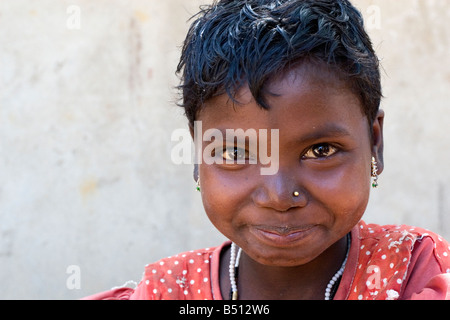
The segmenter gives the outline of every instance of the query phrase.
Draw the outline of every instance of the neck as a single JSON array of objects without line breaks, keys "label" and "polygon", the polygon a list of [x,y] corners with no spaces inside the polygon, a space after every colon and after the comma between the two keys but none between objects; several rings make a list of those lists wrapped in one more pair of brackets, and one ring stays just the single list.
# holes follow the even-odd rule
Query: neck
[{"label": "neck", "polygon": [[290,300],[288,299],[302,300],[315,299],[320,300],[324,299],[325,289],[330,280],[341,267],[347,251],[347,237],[343,237],[314,260],[304,265],[292,267],[278,267],[263,265],[254,260],[243,252],[242,253],[239,266],[239,272],[237,283],[239,295],[239,299],[246,300],[277,299]]}]

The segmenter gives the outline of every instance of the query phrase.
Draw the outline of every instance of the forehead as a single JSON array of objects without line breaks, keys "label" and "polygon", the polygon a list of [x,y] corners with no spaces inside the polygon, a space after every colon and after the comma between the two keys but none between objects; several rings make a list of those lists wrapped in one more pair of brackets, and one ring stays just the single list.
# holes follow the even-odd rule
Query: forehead
[{"label": "forehead", "polygon": [[267,102],[270,107],[267,111],[257,104],[248,87],[242,87],[232,99],[225,94],[207,100],[198,117],[203,123],[204,128],[219,128],[266,129],[273,128],[290,131],[296,131],[319,126],[329,126],[330,124],[351,126],[358,125],[360,120],[367,120],[362,111],[360,100],[350,89],[345,81],[332,71],[325,67],[308,64],[301,64],[284,72],[273,78],[266,84],[264,94]]},{"label": "forehead", "polygon": [[321,62],[300,62],[290,68],[287,68],[270,79],[265,86],[266,93],[270,96],[277,96],[290,93],[288,92],[292,89],[305,92],[320,90],[329,94],[346,93],[343,91],[352,91],[346,80],[338,70],[334,70],[331,66],[328,66]]}]

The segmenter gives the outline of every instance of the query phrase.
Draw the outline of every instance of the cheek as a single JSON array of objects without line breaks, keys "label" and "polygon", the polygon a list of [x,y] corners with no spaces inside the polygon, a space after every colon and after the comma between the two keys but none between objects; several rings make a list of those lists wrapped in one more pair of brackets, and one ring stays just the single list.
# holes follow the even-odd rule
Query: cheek
[{"label": "cheek", "polygon": [[351,227],[360,220],[366,208],[369,199],[370,189],[370,168],[365,165],[356,165],[348,164],[340,168],[327,172],[311,175],[310,180],[310,186],[309,190],[312,198],[328,211],[334,223],[340,225],[344,228],[347,226]]},{"label": "cheek", "polygon": [[201,181],[202,199],[205,211],[212,224],[223,234],[230,239],[234,231],[239,223],[238,218],[238,214],[240,210],[245,204],[249,197],[246,191],[247,189],[246,183],[247,179],[228,174],[217,172],[213,169],[209,168],[203,168],[200,173],[201,177]]},{"label": "cheek", "polygon": [[232,221],[232,217],[229,210],[230,202],[226,203],[225,201],[226,194],[217,192],[213,189],[208,189],[206,186],[202,187],[202,200],[205,211],[208,217],[215,227],[221,231],[224,225],[228,224]]}]

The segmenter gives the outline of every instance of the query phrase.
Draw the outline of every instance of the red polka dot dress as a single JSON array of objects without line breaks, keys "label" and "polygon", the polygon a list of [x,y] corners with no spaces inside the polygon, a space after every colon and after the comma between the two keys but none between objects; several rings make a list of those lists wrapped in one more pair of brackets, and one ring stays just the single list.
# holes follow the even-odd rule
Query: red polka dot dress
[{"label": "red polka dot dress", "polygon": [[[406,226],[381,226],[373,224],[367,224],[362,221],[351,231],[351,244],[347,263],[334,299],[339,300],[372,300],[379,299],[386,300],[409,299],[450,299],[450,246],[442,237],[424,229]],[[91,296],[85,299],[103,299],[126,300],[130,299],[151,300],[222,300],[219,281],[220,254],[231,242],[227,242],[218,247],[186,252],[172,256],[146,266],[143,277],[136,288],[118,288]]]},{"label": "red polka dot dress", "polygon": [[144,275],[140,285],[137,290],[140,298],[145,297],[145,299],[184,300],[210,300],[214,299],[212,292],[213,279],[217,277],[212,275],[211,266],[216,255],[220,255],[220,251],[216,248],[214,249],[206,248],[206,249],[187,252],[183,253],[161,260],[155,264],[151,264],[146,266]]}]

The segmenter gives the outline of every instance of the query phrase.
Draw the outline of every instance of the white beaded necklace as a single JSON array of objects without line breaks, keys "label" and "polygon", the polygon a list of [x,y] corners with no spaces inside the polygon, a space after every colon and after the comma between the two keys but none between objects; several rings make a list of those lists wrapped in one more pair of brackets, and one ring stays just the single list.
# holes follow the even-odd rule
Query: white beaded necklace
[{"label": "white beaded necklace", "polygon": [[[238,300],[238,290],[237,288],[235,271],[239,266],[239,263],[242,250],[240,247],[236,256],[236,248],[237,248],[236,244],[232,243],[231,246],[231,251],[229,269],[230,280],[232,293],[232,300]],[[345,268],[349,253],[350,243],[350,237],[348,234],[347,239],[347,247],[346,256],[341,267],[332,278],[329,282],[325,290],[325,296],[324,300],[330,300],[332,290],[337,281],[339,280],[343,273]]]}]

